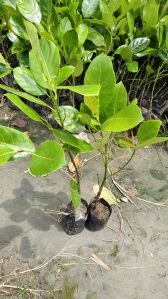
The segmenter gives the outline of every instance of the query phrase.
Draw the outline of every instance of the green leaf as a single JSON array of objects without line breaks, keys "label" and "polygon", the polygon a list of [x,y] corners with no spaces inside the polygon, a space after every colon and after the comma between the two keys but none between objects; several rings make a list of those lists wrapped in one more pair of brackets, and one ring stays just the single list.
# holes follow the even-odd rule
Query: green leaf
[{"label": "green leaf", "polygon": [[11,7],[14,9],[16,9],[16,0],[1,0],[1,4],[4,5]]},{"label": "green leaf", "polygon": [[115,85],[115,74],[114,72],[112,63],[109,57],[104,54],[100,54],[91,62],[86,72],[84,82],[85,84],[89,84],[91,85],[95,84],[99,84],[101,88],[99,94],[99,112],[100,120],[102,121],[106,120],[107,110],[108,106],[111,104],[112,96],[114,91]]},{"label": "green leaf", "polygon": [[78,185],[76,181],[72,180],[70,181],[71,197],[71,201],[74,208],[77,208],[79,205],[81,201],[81,197],[78,190]]},{"label": "green leaf", "polygon": [[14,76],[14,77],[19,86],[24,90],[29,93],[33,95],[39,96],[45,94],[46,92],[46,91],[39,87],[34,79],[30,70],[26,68],[22,67],[17,67],[13,70]]},{"label": "green leaf", "polygon": [[158,22],[158,18],[159,8],[157,2],[154,0],[150,0],[148,1],[147,1],[142,13],[143,13],[143,27],[144,31],[148,34],[151,34],[152,29],[157,27]]},{"label": "green leaf", "polygon": [[25,26],[24,25],[23,20],[20,16],[14,15],[13,14],[10,18],[9,23],[12,30],[15,34],[15,35],[27,40],[28,38],[28,37]]},{"label": "green leaf", "polygon": [[[117,204],[117,200],[113,193],[110,191],[112,190],[110,190],[105,187],[104,186],[99,197],[100,198],[102,198],[111,205],[115,205]],[[94,185],[93,188],[94,194],[97,195],[99,191],[99,187],[98,185]]]},{"label": "green leaf", "polygon": [[30,118],[35,121],[40,122],[42,122],[42,119],[40,115],[34,110],[30,107],[25,104],[17,95],[11,94],[6,94],[6,97],[10,100],[22,111]]},{"label": "green leaf", "polygon": [[66,32],[63,36],[63,43],[66,48],[66,50],[70,51],[68,52],[70,53],[76,48],[78,47],[78,36],[76,31],[74,30],[76,29],[71,29],[71,30]]},{"label": "green leaf", "polygon": [[60,69],[58,77],[57,82],[58,85],[62,83],[70,77],[73,73],[75,69],[74,66],[68,65],[66,66],[65,66],[61,68]]},{"label": "green leaf", "polygon": [[131,40],[132,41],[134,34],[133,36],[134,30],[134,16],[130,13],[132,12],[128,12],[127,15],[127,19],[129,31],[129,35]]},{"label": "green leaf", "polygon": [[87,96],[87,98],[85,95],[84,103],[90,110],[92,114],[92,116],[96,118],[97,119],[99,119],[99,98],[96,96],[89,96],[91,97]]},{"label": "green leaf", "polygon": [[85,113],[80,113],[79,116],[80,121],[84,124],[93,129],[95,129],[98,125],[99,129],[101,125],[95,118],[93,118],[89,115]]},{"label": "green leaf", "polygon": [[153,55],[157,53],[157,50],[153,48],[149,47],[146,48],[146,49],[136,54],[136,56],[141,57],[152,55]]},{"label": "green leaf", "polygon": [[51,24],[52,7],[52,0],[38,0],[40,8],[42,15],[42,23],[46,25],[46,28],[49,28]]},{"label": "green leaf", "polygon": [[0,84],[0,88],[1,88],[9,92],[19,96],[31,102],[36,103],[40,105],[44,106],[52,110],[54,109],[47,104],[41,100],[37,98],[33,97],[33,96],[26,93],[22,92],[18,90],[7,86],[2,84]]},{"label": "green leaf", "polygon": [[87,38],[88,34],[88,26],[86,24],[82,23],[76,28],[76,31],[78,35],[78,47],[81,47],[84,43]]},{"label": "green leaf", "polygon": [[76,137],[69,133],[62,130],[58,130],[54,129],[53,131],[54,135],[58,138],[64,143],[72,146],[78,149],[80,151],[78,152],[84,153],[89,152],[93,150],[93,148],[90,144],[85,141],[81,139],[76,138]]},{"label": "green leaf", "polygon": [[168,137],[154,137],[156,138],[152,138],[147,140],[142,143],[138,143],[135,148],[135,150],[138,150],[144,148],[144,147],[160,143],[168,141]]},{"label": "green leaf", "polygon": [[69,86],[58,86],[57,89],[67,89],[75,92],[85,96],[92,96],[92,95],[94,96],[99,94],[100,86],[100,85],[96,84],[98,85],[85,85]]},{"label": "green leaf", "polygon": [[2,146],[6,146],[15,151],[29,151],[34,152],[35,149],[33,144],[29,138],[29,137],[25,135],[21,132],[12,128],[7,127],[3,126],[0,126],[0,145]]},{"label": "green leaf", "polygon": [[99,33],[99,32],[92,28],[89,28],[87,39],[88,40],[89,40],[95,45],[98,47],[105,47],[105,41],[103,35]]},{"label": "green leaf", "polygon": [[4,58],[0,52],[0,78],[2,78],[8,75],[11,71],[10,65],[8,63]]},{"label": "green leaf", "polygon": [[99,4],[99,0],[83,0],[82,3],[82,13],[84,18],[89,18],[94,15],[94,14],[98,8]]},{"label": "green leaf", "polygon": [[50,173],[59,169],[66,164],[64,152],[61,146],[57,142],[53,141],[46,141],[39,146],[33,154],[32,157],[29,168],[31,175],[36,176],[44,176],[49,174]]},{"label": "green leaf", "polygon": [[57,81],[59,73],[60,63],[60,59],[59,50],[57,46],[53,43],[43,38],[41,38],[40,43],[40,49],[39,53],[40,57],[37,57],[37,54],[35,49],[34,48],[30,51],[29,56],[30,69],[37,83],[41,86],[48,89],[55,89],[57,85]]},{"label": "green leaf", "polygon": [[117,55],[120,51],[121,58],[126,61],[129,62],[132,60],[133,52],[132,53],[132,48],[129,46],[122,46],[116,51]]},{"label": "green leaf", "polygon": [[59,31],[60,37],[61,39],[64,34],[72,29],[72,26],[70,21],[68,17],[63,17],[65,18],[61,19],[59,27]]},{"label": "green leaf", "polygon": [[133,61],[126,63],[127,70],[130,72],[135,73],[138,71],[138,62],[136,61]]},{"label": "green leaf", "polygon": [[155,138],[157,136],[160,129],[161,123],[161,121],[157,120],[148,120],[141,124],[141,125],[138,129],[137,135],[138,141],[138,143],[142,143],[148,140],[148,139]]},{"label": "green leaf", "polygon": [[0,165],[2,165],[6,163],[15,153],[15,150],[14,150],[9,147],[5,145],[0,144]]},{"label": "green leaf", "polygon": [[114,92],[112,96],[111,102],[108,108],[106,113],[107,113],[108,118],[113,115],[114,115],[121,110],[127,105],[127,92],[122,82],[120,82],[115,85]]},{"label": "green leaf", "polygon": [[100,0],[99,1],[99,8],[101,12],[102,16],[102,21],[109,27],[110,31],[113,26],[114,24],[114,17],[112,13],[111,12],[111,11],[104,1]]},{"label": "green leaf", "polygon": [[150,39],[147,37],[139,37],[141,38],[137,38],[130,43],[130,47],[131,47],[134,54],[136,54],[146,49],[150,43]]},{"label": "green leaf", "polygon": [[31,22],[36,23],[40,23],[41,19],[41,13],[40,8],[36,0],[16,0],[17,6],[19,10],[24,17]]},{"label": "green leaf", "polygon": [[131,104],[126,107],[122,110],[117,113],[112,117],[102,124],[102,129],[104,131],[119,132],[126,131],[133,128],[143,121],[143,119],[141,111],[139,107],[133,102]]},{"label": "green leaf", "polygon": [[63,128],[68,131],[72,133],[78,133],[82,131],[84,131],[85,127],[80,123],[79,116],[79,112],[74,107],[70,106],[59,106],[58,111],[59,109],[59,114],[55,112],[54,115],[54,116],[57,121],[62,127],[63,124]]}]

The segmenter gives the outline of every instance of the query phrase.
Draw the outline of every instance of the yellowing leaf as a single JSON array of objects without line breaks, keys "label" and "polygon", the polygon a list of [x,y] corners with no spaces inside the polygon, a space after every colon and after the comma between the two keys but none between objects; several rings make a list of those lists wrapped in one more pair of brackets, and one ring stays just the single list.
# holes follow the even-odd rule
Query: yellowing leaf
[{"label": "yellowing leaf", "polygon": [[[106,201],[111,205],[116,205],[117,201],[116,197],[114,195],[111,191],[112,190],[110,190],[105,187],[104,186],[100,195],[100,198],[102,198]],[[93,190],[95,194],[96,196],[99,190],[99,186],[98,185],[94,185],[93,188]]]}]

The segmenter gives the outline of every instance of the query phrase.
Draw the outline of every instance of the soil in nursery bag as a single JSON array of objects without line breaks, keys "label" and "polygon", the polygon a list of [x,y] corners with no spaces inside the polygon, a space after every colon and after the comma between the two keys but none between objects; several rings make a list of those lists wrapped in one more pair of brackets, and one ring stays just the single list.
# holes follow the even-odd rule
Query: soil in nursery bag
[{"label": "soil in nursery bag", "polygon": [[98,200],[94,200],[89,206],[88,209],[88,217],[86,222],[86,226],[89,230],[94,231],[96,231],[102,229],[106,224],[107,223],[112,211],[111,206],[102,198]]},{"label": "soil in nursery bag", "polygon": [[74,235],[82,232],[85,226],[85,222],[87,218],[88,212],[88,205],[86,201],[82,199],[81,202],[81,203],[78,208],[74,208],[71,203],[68,204],[65,212],[69,214],[65,215],[63,215],[62,220],[62,225],[65,232],[69,235]]}]

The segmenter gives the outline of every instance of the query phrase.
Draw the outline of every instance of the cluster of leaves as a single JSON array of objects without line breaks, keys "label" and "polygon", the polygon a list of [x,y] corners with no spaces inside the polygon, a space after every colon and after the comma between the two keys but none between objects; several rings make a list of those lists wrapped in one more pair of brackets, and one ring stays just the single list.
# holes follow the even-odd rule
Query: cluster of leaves
[{"label": "cluster of leaves", "polygon": [[73,65],[75,69],[73,76],[78,77],[83,71],[84,64],[89,61],[95,53],[104,53],[114,56],[119,54],[126,63],[128,71],[137,72],[138,68],[137,58],[150,55],[158,56],[167,63],[168,61],[168,6],[167,1],[157,0],[95,0],[59,0],[61,1],[48,0],[46,5],[46,0],[2,0],[0,6],[3,23],[8,31],[8,36],[12,43],[12,53],[16,54],[21,66],[28,67],[28,55],[30,47],[30,37],[27,33],[25,24],[25,20],[34,23],[39,35],[54,43],[58,46],[62,59],[60,63]]}]

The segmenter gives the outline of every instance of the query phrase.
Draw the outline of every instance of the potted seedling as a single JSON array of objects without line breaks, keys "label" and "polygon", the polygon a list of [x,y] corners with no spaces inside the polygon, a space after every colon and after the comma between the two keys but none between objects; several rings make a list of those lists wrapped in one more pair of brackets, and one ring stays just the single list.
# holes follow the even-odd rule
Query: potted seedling
[{"label": "potted seedling", "polygon": [[[75,177],[70,180],[71,198],[66,210],[67,215],[63,219],[63,226],[65,231],[69,234],[76,234],[83,230],[87,214],[87,201],[81,200],[80,189],[80,175],[74,159],[76,153],[86,153],[93,149],[92,145],[83,140],[77,138],[72,134],[77,134],[85,130],[85,125],[79,120],[79,111],[74,107],[68,105],[64,106],[59,103],[58,91],[62,89],[68,89],[81,95],[94,96],[98,95],[100,89],[100,85],[93,85],[63,86],[63,83],[74,73],[74,67],[70,65],[60,67],[60,56],[58,47],[52,42],[44,38],[39,39],[36,28],[32,23],[25,21],[25,25],[32,47],[29,54],[29,68],[19,67],[12,69],[8,65],[8,71],[13,73],[14,78],[17,83],[25,92],[0,84],[0,88],[7,91],[6,97],[21,110],[31,119],[41,123],[49,129],[53,134],[53,140],[47,140],[37,148],[32,142],[29,137],[24,135],[23,133],[11,128],[0,126],[0,164],[2,165],[8,161],[25,157],[30,155],[31,159],[29,167],[29,173],[34,176],[44,176],[63,167],[67,164],[65,157],[66,154],[75,168]],[[47,108],[59,125],[60,129],[53,128],[51,124],[28,105],[23,100],[29,101],[40,105]],[[38,97],[43,96],[50,99],[51,105]],[[6,74],[6,69],[5,68],[4,77]],[[7,65],[4,59],[3,63]]]},{"label": "potted seedling", "polygon": [[[71,198],[66,210],[66,214],[63,218],[63,227],[67,234],[75,234],[82,231],[89,211],[87,226],[91,229],[100,229],[107,221],[111,213],[111,208],[104,195],[106,179],[107,175],[111,175],[108,163],[109,147],[111,140],[127,142],[118,135],[140,124],[143,120],[142,114],[136,99],[130,104],[128,104],[127,94],[122,82],[116,83],[115,76],[110,58],[104,54],[97,56],[90,64],[85,75],[84,85],[72,86],[67,86],[63,85],[66,79],[73,73],[74,69],[72,66],[68,66],[60,67],[60,56],[58,47],[51,41],[43,37],[39,39],[36,28],[33,24],[25,21],[25,25],[31,44],[32,48],[29,54],[29,68],[18,67],[13,70],[14,78],[18,84],[25,92],[0,84],[0,88],[7,91],[6,97],[10,100],[29,117],[35,121],[40,122],[52,132],[53,136],[53,140],[47,140],[41,144],[36,148],[29,137],[18,131],[11,128],[0,126],[0,164],[2,165],[12,159],[17,159],[26,155],[30,155],[29,173],[34,176],[45,176],[63,167],[67,164],[65,156],[66,152],[75,168],[75,177],[70,180]],[[97,149],[101,154],[104,165],[104,173],[102,181],[98,186],[95,199],[91,204],[88,210],[86,201],[81,200],[80,187],[80,174],[74,158],[76,154],[86,153]],[[139,149],[144,146],[164,141],[168,139],[163,137],[156,137],[158,133],[160,125],[160,121],[146,121],[138,128],[138,143],[133,146],[133,155]],[[59,102],[58,91],[62,89],[68,89],[84,96],[84,102],[81,106],[79,112],[75,107],[69,106],[62,106]],[[39,104],[48,108],[60,127],[60,129],[54,129],[48,121],[27,105],[22,99]],[[74,136],[74,134],[86,130],[91,134],[93,141],[93,145],[87,142]],[[43,95],[47,95],[52,102],[52,106],[37,97]],[[96,218],[99,220],[97,224]]]},{"label": "potted seedling", "polygon": [[[161,123],[159,120],[152,120],[144,121],[141,110],[137,105],[137,99],[134,99],[130,104],[124,85],[120,82],[116,83],[115,75],[111,61],[109,57],[103,54],[101,54],[92,61],[85,74],[84,84],[88,85],[89,84],[93,85],[100,84],[101,88],[98,96],[84,96],[84,102],[81,106],[80,113],[80,119],[82,123],[86,125],[87,129],[90,133],[94,142],[93,146],[101,155],[104,166],[104,172],[102,180],[97,186],[94,186],[95,197],[88,208],[88,217],[85,225],[91,230],[99,230],[106,224],[110,216],[112,210],[110,204],[115,202],[113,194],[105,187],[106,181],[108,176],[112,176],[121,170],[130,162],[137,150],[147,146],[168,140],[168,137],[157,137],[160,129]],[[114,143],[121,147],[127,147],[133,150],[130,157],[123,166],[113,173],[109,166],[109,152]],[[136,140],[129,139],[126,135],[126,138],[123,133],[138,126]]]}]

